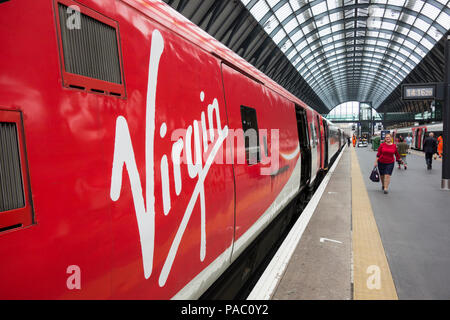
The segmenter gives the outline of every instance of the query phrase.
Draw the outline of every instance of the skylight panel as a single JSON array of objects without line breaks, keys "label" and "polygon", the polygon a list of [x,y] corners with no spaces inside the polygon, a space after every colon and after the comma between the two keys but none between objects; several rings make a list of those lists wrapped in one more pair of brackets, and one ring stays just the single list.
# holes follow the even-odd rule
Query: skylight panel
[{"label": "skylight panel", "polygon": [[284,54],[285,52],[286,54],[286,51],[292,47],[292,42],[289,40],[287,40],[281,47],[281,48]]},{"label": "skylight panel", "polygon": [[289,0],[289,3],[294,11],[298,10],[299,8],[300,10],[300,1],[296,0]]},{"label": "skylight panel", "polygon": [[275,10],[275,14],[279,21],[282,22],[291,14],[292,14],[291,8],[289,4],[289,3],[284,4],[281,8],[276,11]]},{"label": "skylight panel", "polygon": [[420,12],[425,3],[421,0],[416,0],[414,1],[409,1],[406,6],[410,8],[414,11],[416,12]]},{"label": "skylight panel", "polygon": [[414,26],[418,28],[418,29],[426,32],[429,29],[430,25],[431,24],[429,24],[423,20],[419,18],[414,22]]},{"label": "skylight panel", "polygon": [[273,15],[269,17],[264,25],[264,30],[269,34],[275,29],[278,24],[278,23],[275,16]]},{"label": "skylight panel", "polygon": [[342,19],[343,17],[342,12],[336,12],[338,13],[334,13],[329,15],[329,20],[330,18],[331,23]]},{"label": "skylight panel", "polygon": [[338,7],[342,6],[342,1],[332,0],[327,0],[327,2],[328,10],[332,10]]},{"label": "skylight panel", "polygon": [[[429,50],[431,50],[433,48],[433,44],[429,41],[428,40],[427,38],[423,38],[421,41],[421,44],[427,48]],[[406,46],[406,43],[405,44]]]},{"label": "skylight panel", "polygon": [[428,34],[437,41],[439,41],[442,37],[444,35],[433,26],[429,29],[429,30]]},{"label": "skylight panel", "polygon": [[386,9],[384,17],[389,18],[397,21],[400,16],[400,12],[399,10],[387,9]]},{"label": "skylight panel", "polygon": [[317,20],[316,19],[316,23],[317,27],[321,27],[330,23],[330,19],[328,15],[326,15],[321,18]]},{"label": "skylight panel", "polygon": [[[307,46],[307,42],[306,39],[303,39],[301,42],[296,45],[296,49],[300,52],[301,51]],[[303,54],[302,55],[303,57]]]},{"label": "skylight panel", "polygon": [[265,1],[257,1],[250,11],[251,13],[257,21],[260,21],[270,9],[267,5]]},{"label": "skylight panel", "polygon": [[292,58],[296,56],[297,53],[296,50],[292,50],[288,55],[287,58],[293,62],[292,59]]},{"label": "skylight panel", "polygon": [[416,31],[410,30],[409,34],[407,35],[418,42],[420,42],[420,41],[422,38],[422,36],[415,32]]},{"label": "skylight panel", "polygon": [[272,8],[277,5],[280,1],[281,0],[267,0],[268,3],[271,8]]},{"label": "skylight panel", "polygon": [[296,19],[292,19],[284,26],[285,31],[289,34],[291,31],[295,29],[295,28],[298,24],[297,20]]},{"label": "skylight panel", "polygon": [[437,16],[436,22],[446,29],[447,31],[450,27],[450,17],[446,12],[442,11],[438,17]]},{"label": "skylight panel", "polygon": [[301,39],[303,35],[304,34],[300,31],[298,31],[294,33],[291,37],[292,42],[297,43],[297,41]]},{"label": "skylight panel", "polygon": [[393,23],[387,21],[383,21],[383,22],[381,26],[382,29],[393,31],[395,29],[396,25]]},{"label": "skylight panel", "polygon": [[304,27],[303,27],[302,31],[307,35],[308,33],[314,29],[315,29],[314,22],[312,22],[310,23]]},{"label": "skylight panel", "polygon": [[285,38],[286,34],[284,30],[282,29],[280,29],[275,35],[273,38],[273,40],[277,45]]},{"label": "skylight panel", "polygon": [[336,24],[331,27],[331,28],[334,33],[337,32],[338,32],[343,29],[343,25],[341,24]]},{"label": "skylight panel", "polygon": [[314,16],[316,16],[323,13],[327,11],[327,6],[325,0],[324,2],[320,2],[311,7],[311,9],[313,13]]},{"label": "skylight panel", "polygon": [[324,28],[326,29],[321,29],[323,30],[319,31],[319,36],[322,37],[323,37],[330,34],[331,33],[331,29],[329,28]]},{"label": "skylight panel", "polygon": [[421,13],[432,20],[434,20],[436,19],[440,12],[440,10],[434,6],[428,3],[425,3],[422,9],[422,11]]}]

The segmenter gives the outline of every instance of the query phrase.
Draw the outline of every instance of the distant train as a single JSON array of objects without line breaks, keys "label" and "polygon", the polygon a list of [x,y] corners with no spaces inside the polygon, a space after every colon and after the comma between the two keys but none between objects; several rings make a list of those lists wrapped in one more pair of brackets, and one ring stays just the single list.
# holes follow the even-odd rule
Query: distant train
[{"label": "distant train", "polygon": [[25,0],[0,2],[1,21],[9,29],[0,34],[0,146],[0,299],[139,299],[198,298],[247,249],[244,276],[266,250],[265,244],[254,241],[272,221],[279,218],[282,225],[292,214],[297,199],[314,186],[344,145],[346,137],[342,131],[311,108],[162,2],[143,0],[98,1],[94,0]]},{"label": "distant train", "polygon": [[425,139],[429,133],[433,132],[436,138],[443,134],[443,123],[439,123],[435,124],[425,125],[403,128],[395,129],[392,131],[395,140],[397,143],[400,136],[404,138],[408,136],[412,136],[412,148],[419,150],[423,150],[423,143]]}]

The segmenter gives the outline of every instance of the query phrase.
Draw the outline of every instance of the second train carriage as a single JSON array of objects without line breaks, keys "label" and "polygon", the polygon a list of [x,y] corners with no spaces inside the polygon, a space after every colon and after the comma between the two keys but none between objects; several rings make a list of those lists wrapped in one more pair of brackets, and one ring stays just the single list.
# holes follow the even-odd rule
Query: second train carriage
[{"label": "second train carriage", "polygon": [[398,139],[401,135],[404,139],[409,136],[412,137],[412,148],[419,150],[423,150],[423,143],[425,139],[429,134],[429,133],[433,132],[436,138],[443,134],[443,123],[437,123],[435,124],[425,125],[410,127],[394,129],[393,132],[396,142],[398,142]]}]

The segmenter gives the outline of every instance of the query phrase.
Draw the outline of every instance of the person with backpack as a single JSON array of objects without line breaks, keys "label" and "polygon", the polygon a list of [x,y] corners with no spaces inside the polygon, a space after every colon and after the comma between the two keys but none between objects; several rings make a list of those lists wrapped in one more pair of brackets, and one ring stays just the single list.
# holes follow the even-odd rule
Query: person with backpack
[{"label": "person with backpack", "polygon": [[402,162],[399,162],[398,164],[398,168],[401,169],[401,164],[403,163],[405,171],[406,169],[407,171],[407,161],[406,159],[409,147],[407,143],[405,142],[403,137],[401,135],[399,138],[399,142],[397,145],[398,153],[400,154]]}]

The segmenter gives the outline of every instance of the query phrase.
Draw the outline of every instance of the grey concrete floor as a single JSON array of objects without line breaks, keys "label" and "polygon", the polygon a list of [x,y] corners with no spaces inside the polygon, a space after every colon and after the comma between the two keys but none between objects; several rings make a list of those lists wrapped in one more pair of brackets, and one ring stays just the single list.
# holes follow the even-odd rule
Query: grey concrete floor
[{"label": "grey concrete floor", "polygon": [[450,299],[450,192],[440,190],[442,161],[433,161],[433,170],[427,172],[424,157],[420,155],[408,155],[408,170],[394,168],[389,194],[385,196],[381,190],[381,184],[370,182],[369,177],[377,154],[372,150],[370,144],[368,148],[356,148],[358,158],[380,234],[398,294],[399,299]]},{"label": "grey concrete floor", "polygon": [[[273,300],[347,300],[352,299],[351,280],[351,168],[350,150],[346,149],[339,162],[305,231],[273,296]],[[333,241],[325,240],[321,242],[320,238],[326,238]]]}]

